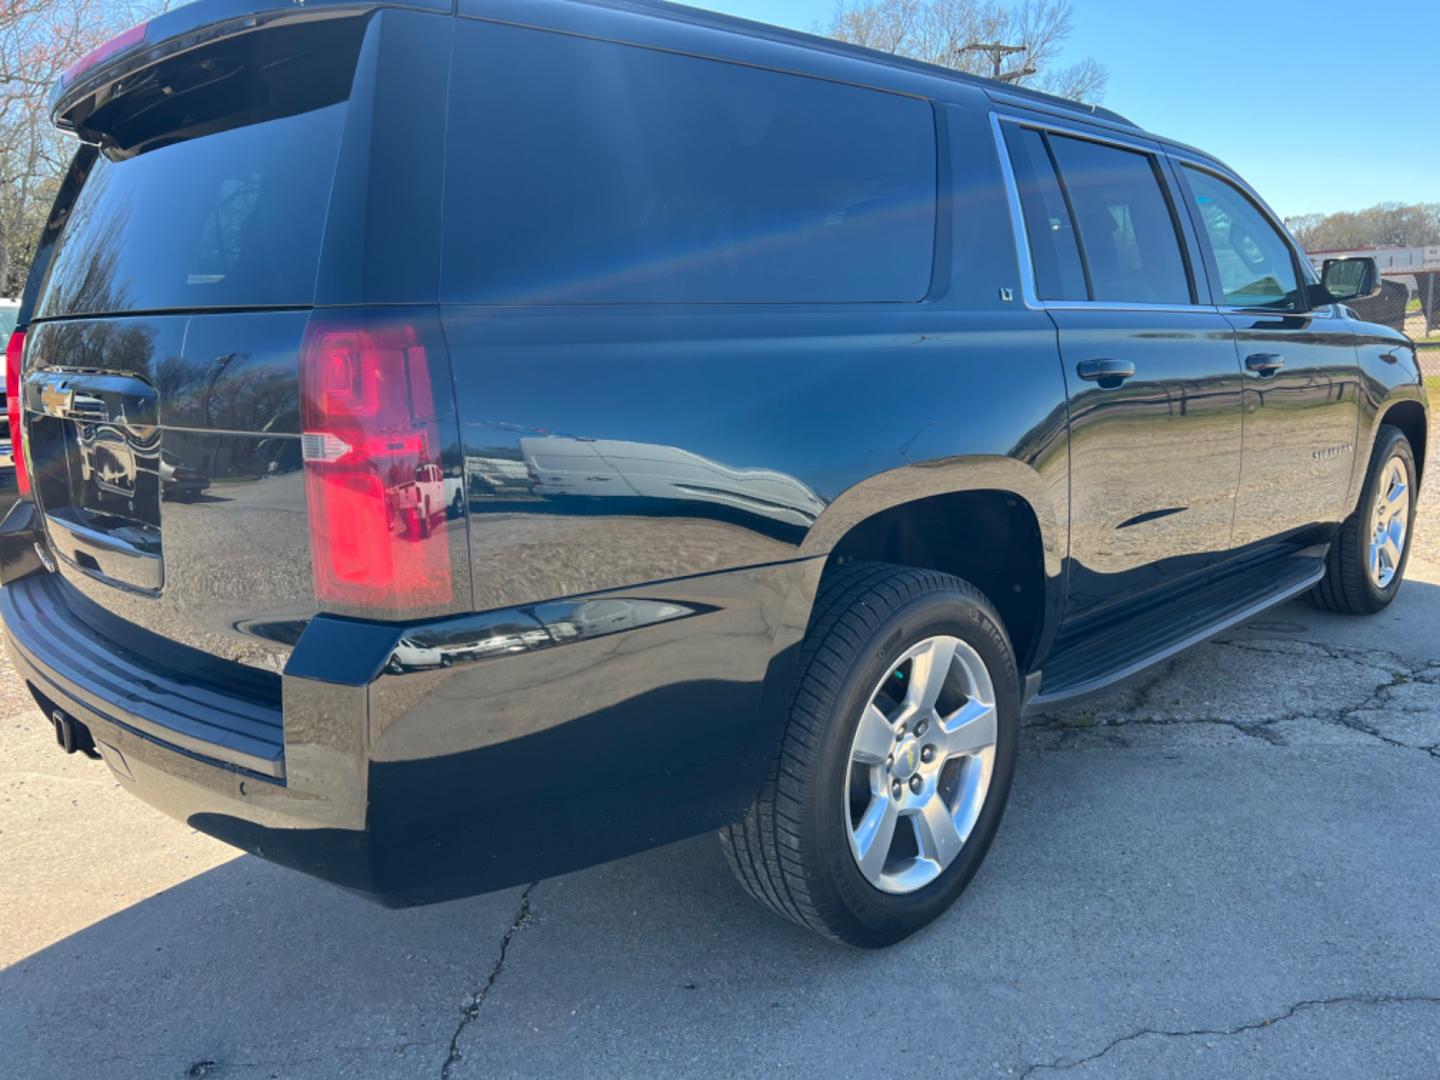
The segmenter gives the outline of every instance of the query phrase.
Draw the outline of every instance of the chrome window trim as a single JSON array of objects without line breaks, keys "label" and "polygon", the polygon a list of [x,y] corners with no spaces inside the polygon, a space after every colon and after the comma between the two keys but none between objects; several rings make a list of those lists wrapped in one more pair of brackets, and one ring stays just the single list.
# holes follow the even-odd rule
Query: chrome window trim
[{"label": "chrome window trim", "polygon": [[1026,307],[1035,310],[1045,310],[1045,303],[1038,299],[1035,272],[1016,177],[1005,139],[1000,115],[992,110],[990,118],[1011,218],[1012,233],[1017,245],[1016,251],[1021,281],[1021,295]]},{"label": "chrome window trim", "polygon": [[1213,305],[1195,304],[1174,304],[1139,302],[1097,301],[1043,301],[1044,306],[1050,310],[1095,310],[1116,311],[1188,313],[1199,312],[1220,313],[1220,309]]},{"label": "chrome window trim", "polygon": [[1234,314],[1252,316],[1262,316],[1296,318],[1335,318],[1334,305],[1325,306],[1304,311],[1293,310],[1289,311],[1266,308],[1256,308],[1221,306],[1216,309],[1220,314]]},{"label": "chrome window trim", "polygon": [[1166,150],[1163,144],[1157,139],[1116,135],[1069,125],[1062,121],[1053,122],[1039,117],[998,115],[1002,122],[1014,123],[1018,126],[1049,132],[1156,156],[1164,155]]},{"label": "chrome window trim", "polygon": [[[1018,127],[1055,132],[1158,157],[1166,157],[1165,148],[1158,143],[1145,144],[1034,119],[1008,116],[992,111],[990,118],[1009,208],[1021,279],[1021,295],[1026,307],[1032,310],[1071,310],[1186,314],[1198,312],[1216,314],[1221,310],[1214,304],[1165,304],[1095,300],[1044,300],[1038,297],[1035,271],[1017,181],[1005,138],[1003,125],[1010,122]],[[1183,242],[1182,255],[1186,254]]]}]

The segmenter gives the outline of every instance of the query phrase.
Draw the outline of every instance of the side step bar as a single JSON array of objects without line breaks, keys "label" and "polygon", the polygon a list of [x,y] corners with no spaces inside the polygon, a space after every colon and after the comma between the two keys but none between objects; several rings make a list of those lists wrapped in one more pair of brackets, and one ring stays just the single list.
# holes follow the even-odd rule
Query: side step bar
[{"label": "side step bar", "polygon": [[1325,575],[1324,558],[1308,548],[1304,553],[1274,559],[1222,577],[1141,612],[1130,619],[1093,634],[1078,636],[1050,657],[1040,675],[1038,691],[1026,702],[1026,713],[1039,712],[1064,701],[1094,693],[1139,672],[1291,598],[1309,589]]}]

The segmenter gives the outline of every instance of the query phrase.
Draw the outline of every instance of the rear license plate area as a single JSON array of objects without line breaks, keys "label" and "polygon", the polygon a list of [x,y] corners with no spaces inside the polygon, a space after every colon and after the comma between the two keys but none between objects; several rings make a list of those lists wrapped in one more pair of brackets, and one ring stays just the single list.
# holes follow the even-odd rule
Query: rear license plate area
[{"label": "rear license plate area", "polygon": [[33,373],[26,382],[27,407],[37,414],[29,427],[37,498],[45,514],[47,530],[56,553],[65,562],[91,576],[135,590],[157,593],[163,584],[160,507],[160,433],[155,389],[142,380],[130,376],[52,371]]}]

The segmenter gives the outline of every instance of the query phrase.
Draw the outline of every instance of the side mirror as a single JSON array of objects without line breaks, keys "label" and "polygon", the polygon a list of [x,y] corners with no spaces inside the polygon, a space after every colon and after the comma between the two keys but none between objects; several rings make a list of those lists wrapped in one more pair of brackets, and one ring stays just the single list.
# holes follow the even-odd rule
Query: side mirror
[{"label": "side mirror", "polygon": [[1368,256],[1337,259],[1325,259],[1322,270],[1322,286],[1334,302],[1347,302],[1366,299],[1376,295],[1381,291],[1381,277],[1376,261]]}]

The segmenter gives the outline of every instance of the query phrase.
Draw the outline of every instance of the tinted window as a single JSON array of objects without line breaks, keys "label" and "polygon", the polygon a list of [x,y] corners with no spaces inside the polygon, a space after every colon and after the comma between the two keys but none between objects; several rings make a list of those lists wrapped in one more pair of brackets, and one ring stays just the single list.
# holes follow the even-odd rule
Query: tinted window
[{"label": "tinted window", "polygon": [[933,112],[928,102],[824,81],[639,48],[489,24],[461,23],[452,95],[445,215],[447,239],[441,292],[447,301],[479,303],[916,301],[930,289],[935,226],[936,162]]},{"label": "tinted window", "polygon": [[1037,294],[1041,300],[1086,300],[1088,294],[1075,233],[1044,138],[1037,130],[1012,127],[1007,130],[1007,141],[1023,209],[1028,242],[1035,270]]},{"label": "tinted window", "polygon": [[1187,270],[1171,210],[1151,156],[1083,140],[1053,135],[1049,140],[1075,216],[1094,300],[1187,305],[1193,301]]},{"label": "tinted window", "polygon": [[98,160],[77,198],[57,245],[38,315],[307,304],[313,300],[317,263],[346,105],[336,105],[184,140],[120,161]]},{"label": "tinted window", "polygon": [[1287,310],[1297,307],[1299,285],[1290,246],[1264,215],[1239,189],[1209,173],[1186,166],[1185,171],[1197,204],[1200,218],[1218,269],[1225,305],[1268,308]]}]

